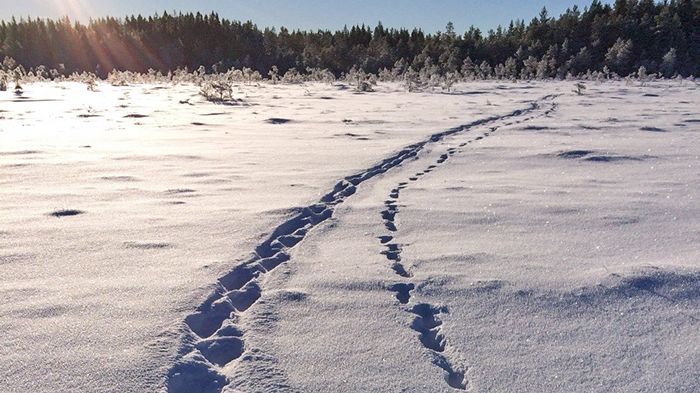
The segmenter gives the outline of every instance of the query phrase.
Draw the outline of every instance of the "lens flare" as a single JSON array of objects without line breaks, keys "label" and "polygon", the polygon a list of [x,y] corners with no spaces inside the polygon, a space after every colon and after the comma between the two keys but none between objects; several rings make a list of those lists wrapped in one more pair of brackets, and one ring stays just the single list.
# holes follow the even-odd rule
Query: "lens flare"
[{"label": "lens flare", "polygon": [[69,17],[70,19],[84,21],[88,21],[93,12],[90,2],[82,0],[50,0],[50,6],[56,10],[58,14]]}]

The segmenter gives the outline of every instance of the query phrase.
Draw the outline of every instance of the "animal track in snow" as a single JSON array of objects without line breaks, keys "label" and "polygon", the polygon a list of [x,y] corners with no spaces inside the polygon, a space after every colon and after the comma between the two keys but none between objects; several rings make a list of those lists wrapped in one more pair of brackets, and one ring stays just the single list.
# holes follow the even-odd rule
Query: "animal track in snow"
[{"label": "animal track in snow", "polygon": [[419,339],[424,346],[433,351],[433,363],[445,371],[445,380],[451,388],[462,390],[467,390],[468,382],[466,375],[466,369],[455,365],[444,353],[447,345],[446,340],[442,332],[442,322],[438,315],[448,312],[446,308],[437,308],[428,304],[417,304],[410,311],[416,315],[412,323],[411,328],[419,333]]},{"label": "animal track in snow", "polygon": [[400,284],[395,284],[389,287],[388,289],[393,292],[396,292],[396,297],[398,301],[402,304],[407,304],[410,299],[410,292],[415,289],[415,285],[411,283],[406,284],[404,283],[398,283]]},{"label": "animal track in snow", "polygon": [[[422,345],[431,352],[433,363],[445,372],[445,380],[450,387],[457,390],[467,390],[469,384],[466,373],[467,369],[457,357],[454,350],[447,352],[448,343],[442,331],[442,321],[439,316],[448,312],[444,306],[440,308],[429,304],[417,304],[407,310],[415,315],[411,327],[414,331],[418,332],[418,337]],[[391,233],[377,237],[384,249],[381,253],[391,264],[391,269],[403,279],[410,279],[414,276],[406,268],[402,261],[401,255],[404,244],[395,242],[395,234],[398,230],[396,219],[400,211],[398,202],[402,191],[422,177],[443,165],[454,155],[463,151],[454,147],[446,148],[446,153],[440,155],[435,163],[409,177],[407,181],[401,182],[389,192],[389,198],[384,203],[386,209],[380,212],[385,228]],[[393,293],[400,304],[407,305],[411,302],[411,294],[417,286],[414,282],[403,281],[386,287],[389,291]],[[496,132],[501,126],[495,125],[481,135],[459,144],[460,149],[475,141],[482,140]],[[518,124],[533,119],[531,116],[524,119],[506,122],[502,125]],[[553,109],[549,109],[543,115],[548,115]]]},{"label": "animal track in snow", "polygon": [[[520,117],[541,107],[538,102],[533,102],[527,108],[516,110],[504,116],[493,116],[435,134],[425,140],[406,147],[375,165],[354,175],[346,177],[337,183],[333,189],[316,203],[298,210],[294,215],[275,228],[265,241],[258,245],[250,258],[219,279],[213,293],[191,314],[185,318],[186,333],[176,361],[166,377],[167,390],[171,393],[211,392],[219,393],[231,382],[221,371],[225,366],[228,373],[232,372],[232,363],[246,355],[245,334],[238,326],[239,318],[263,296],[261,283],[265,275],[290,260],[289,251],[300,243],[311,229],[332,217],[335,207],[354,194],[361,183],[399,166],[407,160],[415,158],[429,144],[440,142],[449,136],[461,133],[478,126],[509,118]],[[394,243],[392,234],[379,238],[386,249],[386,256],[396,274],[404,278],[410,278],[411,274],[400,261],[401,244]],[[408,183],[403,183],[391,191],[389,200],[385,201],[386,209],[382,212],[387,230],[393,232],[397,231],[395,220],[399,207],[396,201]],[[414,284],[392,286],[399,302],[409,303]],[[445,358],[440,358],[436,363],[446,363],[445,370],[456,368]],[[444,155],[442,163],[449,157]]]}]

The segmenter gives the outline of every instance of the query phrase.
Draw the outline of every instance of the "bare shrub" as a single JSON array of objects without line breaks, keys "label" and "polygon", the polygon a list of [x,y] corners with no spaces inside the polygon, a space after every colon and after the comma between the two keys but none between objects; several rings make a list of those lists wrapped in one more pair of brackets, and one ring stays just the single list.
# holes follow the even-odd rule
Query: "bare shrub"
[{"label": "bare shrub", "polygon": [[221,103],[233,101],[233,89],[232,84],[225,81],[218,81],[207,81],[203,82],[200,86],[200,95],[204,97],[207,101]]}]

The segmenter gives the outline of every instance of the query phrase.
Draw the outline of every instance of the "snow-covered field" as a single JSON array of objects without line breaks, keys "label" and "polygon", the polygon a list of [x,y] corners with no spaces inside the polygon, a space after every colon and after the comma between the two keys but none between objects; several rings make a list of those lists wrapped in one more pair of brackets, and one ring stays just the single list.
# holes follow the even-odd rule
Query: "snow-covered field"
[{"label": "snow-covered field", "polygon": [[326,84],[238,86],[243,105],[218,105],[202,100],[195,86],[99,86],[95,93],[76,83],[26,85],[24,99],[0,92],[0,333],[0,392],[432,392],[468,390],[476,392],[626,392],[630,391],[693,392],[700,390],[700,89],[692,82],[590,84],[581,97],[570,82],[509,83],[483,82],[459,86],[455,93],[406,93],[400,85],[382,84],[375,93],[358,94],[343,86]]}]

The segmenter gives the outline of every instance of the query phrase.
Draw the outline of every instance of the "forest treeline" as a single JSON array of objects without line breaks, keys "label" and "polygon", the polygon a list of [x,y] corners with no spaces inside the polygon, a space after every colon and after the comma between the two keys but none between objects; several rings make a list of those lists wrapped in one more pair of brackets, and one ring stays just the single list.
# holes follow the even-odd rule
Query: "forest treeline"
[{"label": "forest treeline", "polygon": [[266,75],[275,65],[281,74],[293,68],[303,73],[308,69],[326,69],[338,76],[353,69],[376,74],[387,68],[396,72],[429,70],[441,75],[452,73],[471,74],[478,77],[529,78],[565,77],[592,71],[623,76],[636,72],[642,67],[648,72],[670,77],[676,75],[688,76],[700,74],[700,0],[675,0],[660,2],[649,0],[617,0],[612,6],[595,0],[582,10],[574,6],[558,17],[550,17],[545,9],[529,23],[519,20],[485,33],[474,27],[459,35],[450,22],[444,32],[428,34],[420,30],[386,28],[380,22],[376,27],[354,26],[336,31],[291,31],[285,28],[259,28],[251,22],[240,22],[221,18],[216,14],[164,14],[153,16],[130,16],[123,19],[110,17],[93,20],[84,25],[67,19],[14,19],[0,22],[0,58],[9,57],[28,70],[42,65],[63,74],[87,71],[105,77],[112,69],[145,72],[150,69],[165,72],[185,68],[193,70],[203,66],[211,73],[233,68],[250,68]]}]

